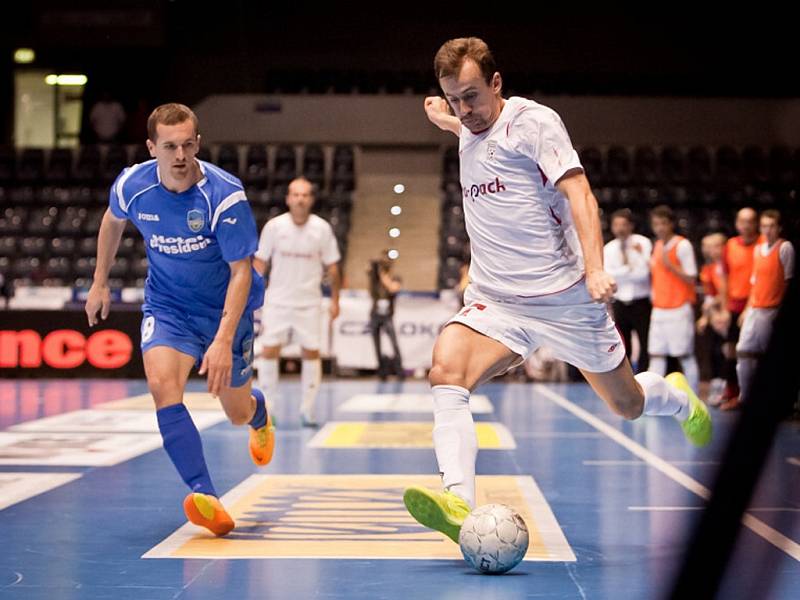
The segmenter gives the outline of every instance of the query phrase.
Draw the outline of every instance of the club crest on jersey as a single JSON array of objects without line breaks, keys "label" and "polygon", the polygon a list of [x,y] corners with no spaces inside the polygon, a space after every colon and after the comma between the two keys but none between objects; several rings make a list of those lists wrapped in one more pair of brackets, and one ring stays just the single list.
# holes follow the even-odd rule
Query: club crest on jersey
[{"label": "club crest on jersey", "polygon": [[202,211],[197,209],[194,209],[187,212],[187,222],[189,229],[193,232],[198,232],[202,230],[205,224],[205,217]]},{"label": "club crest on jersey", "polygon": [[497,143],[494,141],[489,141],[487,144],[487,160],[494,160],[496,153]]}]

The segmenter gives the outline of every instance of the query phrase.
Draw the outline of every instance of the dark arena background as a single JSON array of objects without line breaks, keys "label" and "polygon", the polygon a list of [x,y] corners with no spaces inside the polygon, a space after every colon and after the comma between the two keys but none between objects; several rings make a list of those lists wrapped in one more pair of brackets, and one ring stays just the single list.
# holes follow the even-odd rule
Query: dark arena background
[{"label": "dark arena background", "polygon": [[[676,232],[691,242],[699,269],[718,260],[703,252],[709,234],[735,239],[740,210],[779,211],[783,238],[798,248],[800,217],[800,79],[797,75],[797,25],[788,15],[754,6],[705,16],[666,6],[651,11],[443,4],[429,9],[395,4],[352,6],[247,2],[32,1],[4,8],[0,34],[0,599],[467,599],[791,599],[800,589],[800,426],[797,278],[789,278],[767,350],[760,355],[748,398],[729,391],[736,356],[713,326],[697,328],[693,354],[699,366],[699,398],[709,406],[715,437],[705,448],[688,446],[674,418],[626,421],[611,412],[576,370],[542,347],[517,368],[478,387],[470,400],[480,450],[477,461],[478,503],[512,504],[528,525],[531,543],[519,567],[494,578],[472,570],[450,540],[417,524],[402,503],[408,485],[441,486],[432,437],[431,355],[438,332],[460,308],[470,259],[457,138],[432,126],[423,109],[424,97],[442,94],[432,68],[435,51],[451,37],[479,36],[493,49],[505,97],[521,96],[551,107],[562,117],[597,200],[604,242],[612,242],[611,214],[629,208],[636,233],[655,241],[649,212],[662,204],[673,211]],[[331,279],[324,277],[320,350],[323,372],[313,425],[301,411],[304,362],[299,341],[290,335],[280,353],[280,392],[266,401],[276,426],[275,457],[266,468],[251,464],[245,430],[232,424],[195,369],[182,396],[201,435],[208,465],[237,529],[221,539],[187,522],[180,501],[186,490],[164,450],[142,359],[142,303],[149,266],[144,239],[129,221],[109,273],[112,303],[109,317],[90,329],[84,307],[97,265],[98,239],[112,184],[125,167],[148,161],[147,120],[153,108],[170,101],[188,105],[199,117],[199,155],[240,180],[258,229],[287,211],[288,184],[302,175],[315,186],[313,213],[329,223],[341,255],[340,314],[330,319]],[[374,348],[374,264],[387,260],[402,288],[392,299],[397,354],[387,333],[377,333],[382,350]],[[634,332],[628,346],[634,371],[646,368],[646,347]],[[696,279],[696,320],[719,294]]]}]

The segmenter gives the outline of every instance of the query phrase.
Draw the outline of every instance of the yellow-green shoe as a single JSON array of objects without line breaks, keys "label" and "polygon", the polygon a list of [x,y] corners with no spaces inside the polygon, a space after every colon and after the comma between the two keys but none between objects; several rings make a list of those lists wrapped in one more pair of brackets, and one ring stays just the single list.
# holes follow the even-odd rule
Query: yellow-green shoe
[{"label": "yellow-green shoe", "polygon": [[708,409],[691,388],[685,376],[679,372],[673,372],[666,376],[666,380],[670,385],[687,394],[690,404],[690,413],[688,418],[681,424],[685,437],[694,445],[698,447],[702,447],[706,445],[711,441],[713,428],[711,418]]},{"label": "yellow-green shoe", "polygon": [[439,492],[416,486],[405,489],[403,500],[408,512],[423,526],[442,532],[457,544],[461,526],[464,520],[471,510],[466,501],[449,491]]}]

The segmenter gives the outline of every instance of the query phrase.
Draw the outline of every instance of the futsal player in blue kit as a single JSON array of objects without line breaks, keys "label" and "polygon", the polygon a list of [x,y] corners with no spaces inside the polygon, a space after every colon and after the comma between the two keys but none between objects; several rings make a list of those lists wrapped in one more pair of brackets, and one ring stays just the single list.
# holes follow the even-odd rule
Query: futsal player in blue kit
[{"label": "futsal player in blue kit", "polygon": [[188,519],[220,536],[234,529],[234,522],[220,503],[205,462],[200,436],[183,402],[184,388],[192,368],[199,364],[199,374],[207,376],[209,392],[218,399],[233,425],[250,425],[250,457],[260,467],[271,461],[275,435],[262,392],[252,386],[253,311],[263,305],[264,281],[252,268],[252,257],[258,245],[257,229],[240,180],[219,168],[196,158],[200,140],[196,115],[185,105],[170,103],[157,107],[149,117],[147,146],[153,159],[124,169],[111,187],[109,204],[98,235],[97,265],[85,307],[90,327],[108,316],[111,302],[107,278],[128,219],[144,237],[149,265],[141,331],[141,347],[148,386],[155,401],[158,424],[167,453],[190,491],[183,504]]}]

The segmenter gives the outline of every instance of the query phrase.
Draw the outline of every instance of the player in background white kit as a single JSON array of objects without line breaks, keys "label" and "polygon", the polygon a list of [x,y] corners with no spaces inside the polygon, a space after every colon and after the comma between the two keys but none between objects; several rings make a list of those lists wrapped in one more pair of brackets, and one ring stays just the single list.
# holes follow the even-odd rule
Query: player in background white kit
[{"label": "player in background white kit", "polygon": [[468,403],[472,389],[522,361],[540,346],[547,345],[556,357],[577,366],[597,393],[615,413],[632,420],[644,414],[676,416],[692,444],[706,445],[712,436],[709,413],[679,373],[666,378],[647,372],[634,376],[620,338],[605,306],[617,288],[612,277],[603,270],[603,246],[597,203],[560,117],[551,109],[521,97],[502,99],[502,80],[487,45],[478,38],[460,38],[445,43],[437,53],[434,63],[437,78],[446,98],[430,97],[425,100],[426,115],[435,125],[458,135],[465,220],[471,244],[470,284],[465,293],[465,306],[440,333],[433,352],[433,365],[429,375],[434,401],[434,447],[445,490],[441,493],[419,487],[409,487],[403,497],[408,510],[421,524],[440,531],[457,542],[462,521],[475,505],[475,464],[478,443]]},{"label": "player in background white kit", "polygon": [[301,383],[302,392],[301,413],[302,425],[316,427],[316,399],[321,381],[322,369],[320,356],[322,283],[323,268],[327,274],[331,288],[330,319],[335,320],[339,314],[340,275],[338,265],[341,257],[335,236],[329,223],[310,212],[315,199],[312,183],[301,176],[290,183],[286,199],[289,211],[268,221],[262,230],[254,262],[254,268],[263,275],[269,268],[269,280],[262,312],[261,353],[255,363],[258,373],[259,384],[272,402],[277,396],[280,350],[292,337],[300,344],[302,352]]}]

